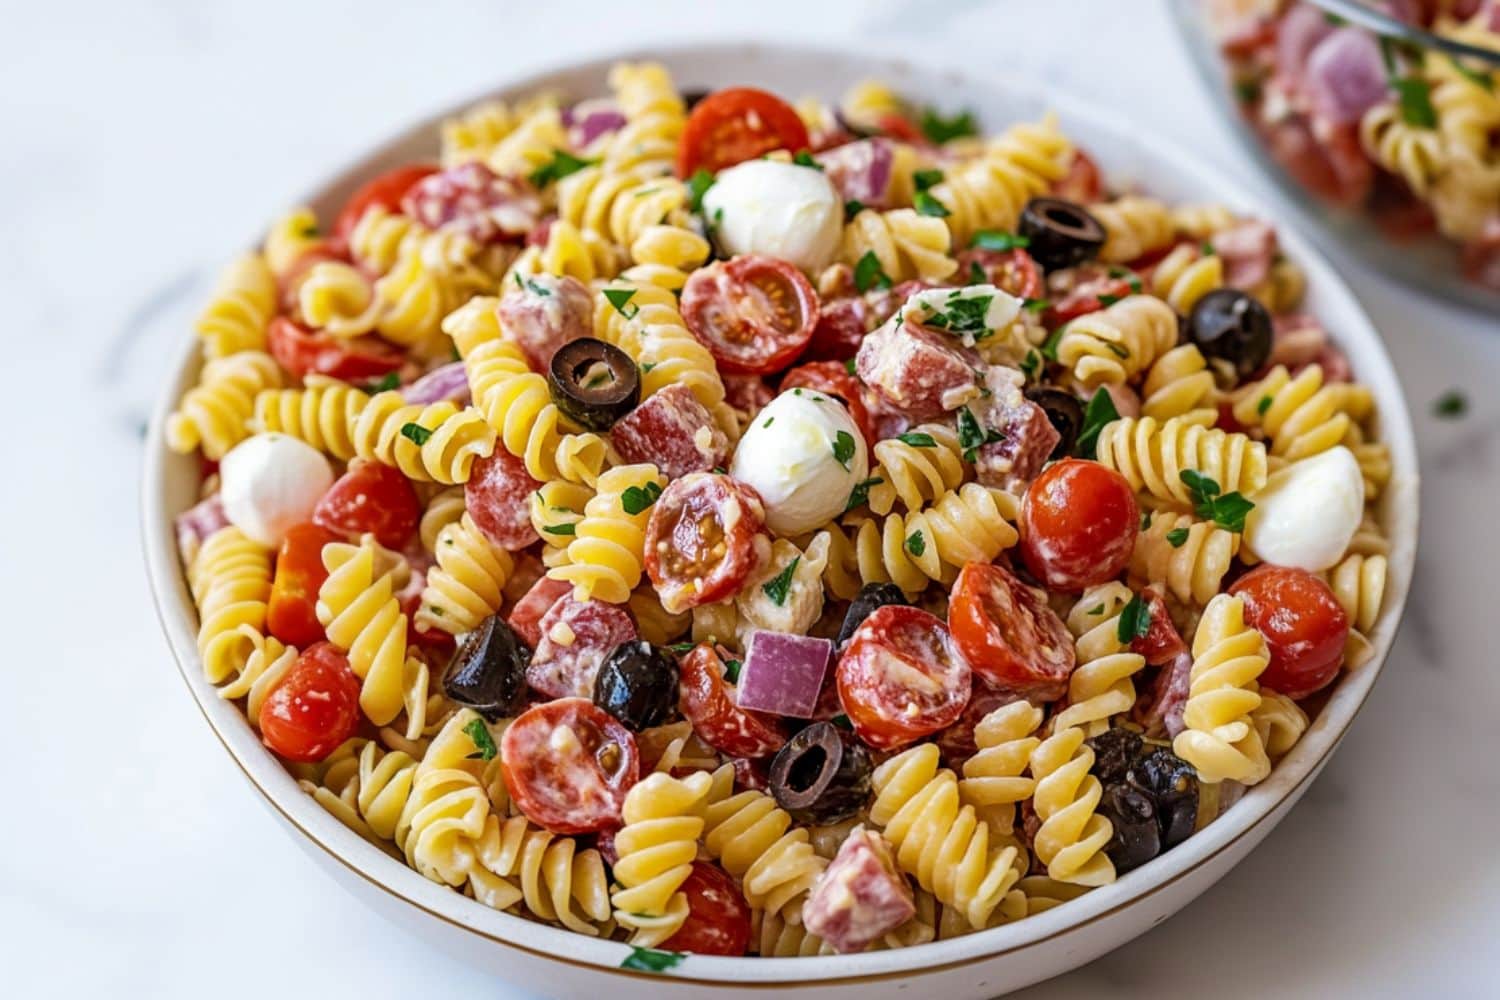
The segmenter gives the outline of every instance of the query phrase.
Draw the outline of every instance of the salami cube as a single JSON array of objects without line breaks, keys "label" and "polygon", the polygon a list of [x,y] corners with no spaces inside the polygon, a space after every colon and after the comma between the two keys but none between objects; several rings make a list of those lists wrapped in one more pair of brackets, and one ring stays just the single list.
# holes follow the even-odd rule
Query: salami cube
[{"label": "salami cube", "polygon": [[1060,440],[1060,435],[1041,406],[1025,398],[1020,387],[1019,373],[1005,367],[993,367],[986,372],[984,384],[989,393],[971,405],[980,426],[992,440],[980,447],[975,454],[976,476],[982,484],[1014,491],[1021,489],[1040,472]]},{"label": "salami cube", "polygon": [[619,421],[611,431],[611,442],[625,463],[654,463],[668,479],[676,479],[693,472],[703,472],[725,464],[729,453],[729,441],[724,431],[718,427],[709,411],[685,385],[671,385],[656,393]]},{"label": "salami cube", "polygon": [[536,542],[539,538],[530,518],[530,497],[542,485],[528,473],[523,459],[510,454],[504,447],[496,447],[490,456],[477,460],[472,467],[470,479],[465,485],[465,502],[468,512],[485,537],[495,545],[510,552],[516,552]]},{"label": "salami cube", "polygon": [[403,212],[428,228],[458,232],[481,244],[520,238],[535,226],[541,214],[541,200],[536,191],[523,179],[498,175],[482,162],[472,161],[431,175],[421,180],[408,191],[401,202]]},{"label": "salami cube", "polygon": [[818,154],[814,157],[845,201],[858,201],[865,207],[877,209],[888,207],[888,197],[894,157],[892,145],[884,138],[873,138],[848,143]]},{"label": "salami cube", "polygon": [[554,580],[542,574],[532,585],[510,611],[507,623],[534,650],[541,641],[540,621],[562,597],[572,593],[573,585],[566,581]]},{"label": "salami cube", "polygon": [[1246,290],[1256,289],[1267,280],[1273,260],[1277,252],[1277,241],[1274,229],[1268,224],[1258,220],[1248,220],[1214,235],[1212,241],[1213,247],[1223,260],[1225,271],[1225,285]]},{"label": "salami cube", "polygon": [[899,314],[865,337],[856,358],[856,374],[891,405],[917,421],[935,419],[978,396],[980,391],[975,374],[980,365],[978,356],[943,333],[903,321]]},{"label": "salami cube", "polygon": [[761,375],[739,375],[727,374],[721,376],[726,392],[726,401],[732,408],[748,417],[757,413],[775,398],[776,393]]},{"label": "salami cube", "polygon": [[833,643],[828,639],[756,629],[751,633],[746,647],[745,662],[738,683],[739,707],[808,720],[814,716],[833,651]]},{"label": "salami cube", "polygon": [[580,601],[566,595],[554,603],[537,625],[540,637],[527,672],[527,681],[533,689],[552,698],[574,697],[591,698],[597,674],[605,658],[619,645],[637,638],[636,626],[626,610],[619,606],[596,600]]},{"label": "salami cube", "polygon": [[889,843],[878,833],[859,825],[848,835],[835,857],[815,884],[803,906],[803,921],[808,931],[821,937],[840,953],[857,952],[910,919],[916,913],[913,893],[906,879],[896,868]]},{"label": "salami cube", "polygon": [[522,350],[532,370],[545,374],[556,351],[565,344],[590,333],[592,320],[592,299],[588,287],[571,276],[558,277],[544,273],[509,282],[503,290],[497,310],[498,319],[507,336]]}]

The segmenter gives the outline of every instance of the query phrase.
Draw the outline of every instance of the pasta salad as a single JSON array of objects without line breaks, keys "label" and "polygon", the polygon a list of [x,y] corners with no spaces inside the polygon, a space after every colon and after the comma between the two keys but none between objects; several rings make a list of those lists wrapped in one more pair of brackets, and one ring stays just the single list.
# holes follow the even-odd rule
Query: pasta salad
[{"label": "pasta salad", "polygon": [[203,498],[177,520],[204,671],[320,804],[392,858],[497,910],[634,945],[635,967],[664,969],[686,953],[792,956],[911,946],[1027,918],[1115,880],[1211,823],[1295,745],[1341,670],[1360,666],[1382,604],[1388,546],[1371,512],[1391,472],[1371,396],[1316,319],[1299,311],[1304,279],[1268,224],[1215,205],[1175,205],[1115,189],[1051,117],[983,135],[970,114],[916,108],[877,81],[857,84],[835,106],[741,87],[685,96],[659,64],[616,65],[606,97],[485,103],[443,125],[440,158],[376,176],[329,221],[297,208],[228,268],[196,327],[206,361],[165,428],[171,448],[202,456]]}]

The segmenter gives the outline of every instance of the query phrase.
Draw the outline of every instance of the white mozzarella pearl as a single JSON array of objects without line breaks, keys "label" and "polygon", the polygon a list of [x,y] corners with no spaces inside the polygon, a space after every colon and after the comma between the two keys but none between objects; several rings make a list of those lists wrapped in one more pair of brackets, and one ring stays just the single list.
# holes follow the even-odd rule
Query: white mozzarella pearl
[{"label": "white mozzarella pearl", "polygon": [[1264,562],[1319,572],[1333,566],[1342,557],[1359,526],[1364,510],[1364,481],[1358,462],[1347,448],[1340,446],[1294,463],[1272,475],[1264,489],[1253,498],[1255,506],[1246,519],[1244,540],[1249,550]]},{"label": "white mozzarella pearl", "polygon": [[309,519],[315,506],[334,481],[333,471],[324,455],[303,441],[284,434],[262,433],[246,439],[224,456],[219,468],[223,506],[228,520],[252,540],[272,548],[280,545],[288,529]]},{"label": "white mozzarella pearl", "polygon": [[726,255],[757,253],[785,260],[811,274],[827,266],[836,254],[842,234],[843,204],[836,189],[823,171],[810,167],[768,160],[751,160],[721,171],[703,198],[704,212],[712,227],[715,241]]},{"label": "white mozzarella pearl", "polygon": [[731,476],[754,487],[765,503],[767,525],[779,536],[796,536],[819,528],[845,509],[851,490],[868,476],[868,454],[861,433],[841,401],[812,389],[794,389],[781,394],[757,414],[741,438],[732,463]]}]

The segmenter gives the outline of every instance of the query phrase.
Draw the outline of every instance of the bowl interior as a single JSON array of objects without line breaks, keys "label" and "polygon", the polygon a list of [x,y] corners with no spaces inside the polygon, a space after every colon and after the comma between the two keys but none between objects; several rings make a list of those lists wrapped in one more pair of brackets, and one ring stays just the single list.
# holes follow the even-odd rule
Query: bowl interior
[{"label": "bowl interior", "polygon": [[[912,970],[1012,951],[1109,913],[1203,863],[1255,827],[1312,775],[1340,738],[1372,687],[1394,637],[1410,581],[1417,534],[1417,465],[1409,414],[1390,361],[1374,329],[1345,285],[1319,253],[1295,232],[1279,227],[1284,248],[1309,273],[1308,309],[1322,319],[1347,350],[1358,376],[1370,385],[1379,403],[1383,436],[1390,444],[1394,473],[1380,513],[1392,543],[1386,612],[1371,638],[1377,655],[1360,670],[1344,677],[1305,736],[1271,776],[1207,829],[1149,864],[1063,907],[995,930],[903,950],[837,957],[751,960],[695,956],[679,971],[698,979],[745,983],[829,980]],[[236,706],[221,700],[203,678],[195,647],[196,616],[178,563],[171,518],[195,500],[199,470],[193,457],[172,454],[162,444],[164,419],[201,364],[196,345],[185,339],[157,408],[146,450],[142,508],[145,557],[158,611],[179,668],[213,729],[247,776],[279,813],[343,865],[390,893],[453,925],[536,952],[613,970],[630,951],[623,944],[595,940],[487,909],[393,861],[324,812],[260,743]],[[857,79],[880,77],[917,102],[974,109],[987,132],[1055,109],[1067,134],[1097,157],[1115,185],[1140,186],[1170,200],[1223,202],[1249,214],[1265,214],[1234,182],[1197,163],[1193,156],[1131,129],[1116,111],[1105,115],[1062,95],[868,53],[775,44],[691,44],[621,56],[656,59],[669,66],[680,87],[757,83],[790,97],[814,93],[831,100]],[[435,154],[439,118],[470,105],[468,100],[406,130],[306,195],[305,201],[330,219],[353,186],[390,165]],[[602,93],[613,56],[525,79],[478,97],[515,95],[546,86],[579,97]]]}]

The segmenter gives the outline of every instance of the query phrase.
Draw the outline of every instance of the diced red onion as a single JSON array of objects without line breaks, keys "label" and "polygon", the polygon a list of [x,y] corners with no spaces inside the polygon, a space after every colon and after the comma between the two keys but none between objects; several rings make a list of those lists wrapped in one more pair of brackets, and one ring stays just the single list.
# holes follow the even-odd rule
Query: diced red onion
[{"label": "diced red onion", "polygon": [[1277,68],[1281,75],[1294,82],[1300,80],[1309,54],[1325,37],[1334,31],[1334,25],[1329,22],[1322,11],[1310,4],[1297,4],[1281,22],[1276,44],[1276,58]]},{"label": "diced red onion", "polygon": [[889,143],[884,139],[874,138],[848,143],[815,155],[815,159],[823,168],[844,199],[856,201],[873,208],[885,208],[893,161],[893,152]]},{"label": "diced red onion", "polygon": [[578,149],[587,148],[602,136],[620,130],[626,123],[626,117],[611,99],[596,99],[577,103],[564,109],[562,113],[562,123],[567,128],[570,145]]},{"label": "diced red onion", "polygon": [[441,366],[427,373],[401,389],[402,398],[409,404],[425,405],[441,401],[449,401],[459,405],[467,405],[470,400],[470,389],[463,361],[456,361]]},{"label": "diced red onion", "polygon": [[219,494],[215,493],[176,516],[175,525],[179,551],[185,563],[190,561],[204,541],[215,532],[229,525]]},{"label": "diced red onion", "polygon": [[1370,108],[1386,97],[1388,86],[1378,44],[1369,33],[1350,25],[1337,29],[1321,40],[1308,56],[1304,84],[1315,112],[1332,121],[1343,123],[1356,121]]},{"label": "diced red onion", "polygon": [[812,718],[816,710],[819,694],[833,653],[833,643],[828,639],[761,630],[752,631],[747,644],[743,666],[738,681],[738,704],[742,708],[798,718]]}]

